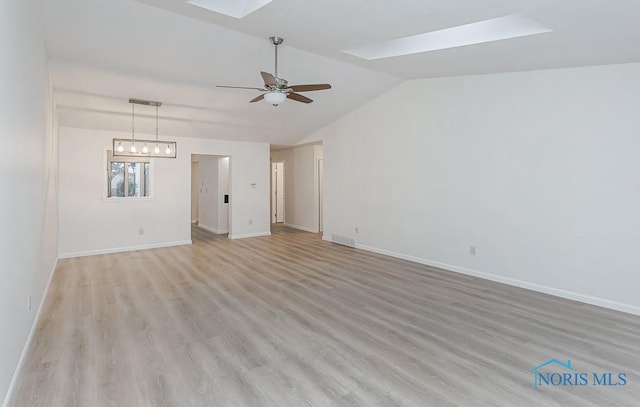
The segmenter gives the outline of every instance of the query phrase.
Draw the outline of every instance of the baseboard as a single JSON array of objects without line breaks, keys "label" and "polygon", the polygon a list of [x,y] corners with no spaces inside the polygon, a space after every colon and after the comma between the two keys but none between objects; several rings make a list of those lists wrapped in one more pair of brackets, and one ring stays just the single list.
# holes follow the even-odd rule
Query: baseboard
[{"label": "baseboard", "polygon": [[[413,262],[449,271],[476,277],[534,291],[559,297],[584,303],[640,316],[640,307],[592,296],[547,286],[525,281],[502,276],[458,266],[390,251],[360,244],[356,244],[356,248]],[[331,241],[330,237],[325,235],[322,240]]]},{"label": "baseboard", "polygon": [[236,235],[231,235],[230,233],[229,238],[232,239],[239,239],[257,237],[265,236],[269,236],[272,234],[269,232],[259,232],[257,233],[248,234]]},{"label": "baseboard", "polygon": [[291,224],[285,222],[284,225],[286,227],[294,228],[295,229],[313,233],[319,233],[318,229],[317,229],[310,227],[302,226]]},{"label": "baseboard", "polygon": [[149,244],[134,246],[115,248],[86,251],[65,253],[61,253],[59,256],[60,259],[90,256],[104,254],[108,254],[132,251],[144,250],[177,246],[193,244],[191,240],[184,240],[182,241],[166,242]]},{"label": "baseboard", "polygon": [[197,224],[198,222],[198,220],[196,219],[192,219],[191,223],[193,224]]},{"label": "baseboard", "polygon": [[37,325],[41,317],[43,306],[47,297],[52,280],[59,260],[57,258],[51,271],[40,302],[25,344],[15,370],[4,400],[2,406],[7,407],[15,389],[18,377],[22,369],[28,352],[34,336]]},{"label": "baseboard", "polygon": [[210,227],[202,224],[198,224],[198,227],[213,233],[216,234],[225,234],[229,233],[228,229],[223,229],[221,230]]}]

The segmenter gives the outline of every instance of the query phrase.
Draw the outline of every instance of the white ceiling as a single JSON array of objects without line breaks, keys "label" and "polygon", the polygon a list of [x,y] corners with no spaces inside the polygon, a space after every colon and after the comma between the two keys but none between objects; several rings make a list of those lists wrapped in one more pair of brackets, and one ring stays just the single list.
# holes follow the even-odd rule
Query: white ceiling
[{"label": "white ceiling", "polygon": [[[160,129],[163,135],[209,137],[233,140],[262,141],[278,144],[292,144],[400,83],[404,79],[581,66],[640,61],[640,0],[400,0],[392,2],[379,0],[275,0],[242,19],[221,15],[187,4],[185,0],[40,0],[43,21],[61,123],[68,126],[128,131],[130,127],[129,97],[162,101]],[[341,51],[365,45],[517,13],[523,14],[554,30],[546,34],[413,55],[370,61],[360,59]],[[293,83],[332,83],[332,90],[307,93],[316,102],[306,105],[289,101],[276,108],[263,103],[247,103],[258,91],[214,88],[215,84],[261,87],[260,71],[273,72],[273,49],[267,39],[271,35],[281,35],[286,40],[280,51],[279,75]],[[152,133],[154,109],[141,107],[136,112],[136,131]]]}]

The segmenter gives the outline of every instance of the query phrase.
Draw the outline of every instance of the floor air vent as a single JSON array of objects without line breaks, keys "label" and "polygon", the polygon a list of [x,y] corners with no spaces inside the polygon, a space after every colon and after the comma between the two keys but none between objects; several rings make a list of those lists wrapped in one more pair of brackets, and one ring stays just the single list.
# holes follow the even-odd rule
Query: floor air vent
[{"label": "floor air vent", "polygon": [[356,243],[355,244],[355,239],[350,237],[344,236],[342,235],[332,234],[331,237],[332,242],[335,243],[345,245],[351,247],[355,247]]}]

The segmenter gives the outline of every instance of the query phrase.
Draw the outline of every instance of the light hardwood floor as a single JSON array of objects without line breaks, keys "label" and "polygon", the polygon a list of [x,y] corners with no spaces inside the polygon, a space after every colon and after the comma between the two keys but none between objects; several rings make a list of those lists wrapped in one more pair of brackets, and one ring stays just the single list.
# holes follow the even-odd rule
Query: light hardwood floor
[{"label": "light hardwood floor", "polygon": [[[640,318],[324,242],[316,235],[276,226],[272,236],[232,241],[195,228],[193,245],[188,246],[61,260],[10,406],[481,406],[637,406],[640,402]],[[533,387],[533,367],[551,358],[570,359],[577,371],[598,372],[602,371],[627,372],[628,384],[623,387]]]}]

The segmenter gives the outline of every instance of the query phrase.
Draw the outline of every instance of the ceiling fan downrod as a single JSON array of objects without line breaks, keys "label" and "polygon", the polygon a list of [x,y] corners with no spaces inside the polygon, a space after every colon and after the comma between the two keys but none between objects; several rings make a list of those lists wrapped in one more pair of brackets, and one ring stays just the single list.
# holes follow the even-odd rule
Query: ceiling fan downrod
[{"label": "ceiling fan downrod", "polygon": [[273,36],[269,38],[270,42],[274,45],[275,49],[275,70],[274,74],[275,78],[278,78],[278,46],[282,44],[284,40],[283,38],[275,36]]}]

